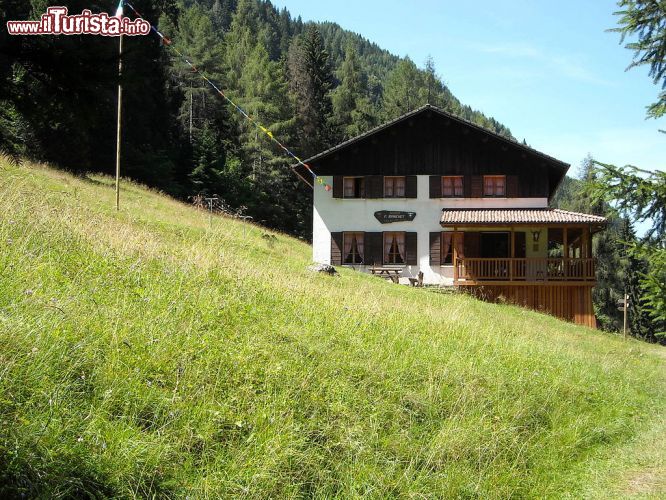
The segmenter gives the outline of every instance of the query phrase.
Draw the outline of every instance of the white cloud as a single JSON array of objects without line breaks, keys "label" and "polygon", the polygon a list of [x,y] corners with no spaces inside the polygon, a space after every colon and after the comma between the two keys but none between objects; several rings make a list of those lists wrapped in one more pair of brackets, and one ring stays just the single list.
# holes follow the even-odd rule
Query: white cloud
[{"label": "white cloud", "polygon": [[[515,73],[530,73],[534,76],[544,76],[550,73],[555,73],[573,80],[598,85],[614,86],[616,83],[600,77],[590,70],[584,59],[581,55],[559,55],[549,53],[533,45],[525,43],[507,43],[494,45],[474,43],[469,45],[470,49],[483,53],[497,55],[510,59],[521,61],[529,59],[531,64],[538,63],[541,67],[533,67],[526,71],[524,68],[512,68]],[[502,71],[509,71],[505,66]]]}]

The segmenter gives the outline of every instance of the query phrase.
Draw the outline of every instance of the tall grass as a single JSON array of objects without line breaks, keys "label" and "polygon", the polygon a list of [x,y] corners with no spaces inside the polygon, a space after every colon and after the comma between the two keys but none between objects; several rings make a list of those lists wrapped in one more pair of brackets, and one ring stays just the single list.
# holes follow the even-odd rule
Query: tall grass
[{"label": "tall grass", "polygon": [[124,183],[121,213],[114,212],[112,181],[99,175],[85,180],[37,166],[17,168],[6,165],[0,171],[0,496],[241,497],[361,496],[484,497],[576,496],[602,476],[613,455],[643,435],[666,406],[665,360],[658,348],[620,339],[511,306],[484,304],[466,296],[433,294],[391,284],[346,269],[336,278],[308,273],[311,247],[281,234],[266,239],[267,230],[219,216],[209,229],[207,215],[136,185]]}]

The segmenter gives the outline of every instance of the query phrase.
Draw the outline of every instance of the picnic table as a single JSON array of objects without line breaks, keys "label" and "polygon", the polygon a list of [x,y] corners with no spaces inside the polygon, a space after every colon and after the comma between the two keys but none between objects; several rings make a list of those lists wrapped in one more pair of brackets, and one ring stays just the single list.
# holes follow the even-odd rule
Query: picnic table
[{"label": "picnic table", "polygon": [[373,275],[377,275],[385,277],[389,279],[395,283],[399,283],[399,276],[402,272],[402,268],[377,266],[374,266],[369,269]]}]

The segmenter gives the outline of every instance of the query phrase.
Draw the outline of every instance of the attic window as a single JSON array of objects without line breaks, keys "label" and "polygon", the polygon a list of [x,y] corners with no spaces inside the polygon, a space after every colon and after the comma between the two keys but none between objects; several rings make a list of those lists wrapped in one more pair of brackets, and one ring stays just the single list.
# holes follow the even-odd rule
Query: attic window
[{"label": "attic window", "polygon": [[384,198],[405,198],[405,177],[388,176],[384,178]]},{"label": "attic window", "polygon": [[461,198],[464,196],[463,183],[463,176],[443,176],[442,179],[442,197],[452,197]]},{"label": "attic window", "polygon": [[506,176],[502,175],[487,175],[483,177],[484,182],[483,189],[483,195],[486,197],[504,197],[506,192]]},{"label": "attic window", "polygon": [[344,189],[344,198],[365,198],[365,177],[344,177],[343,181]]}]

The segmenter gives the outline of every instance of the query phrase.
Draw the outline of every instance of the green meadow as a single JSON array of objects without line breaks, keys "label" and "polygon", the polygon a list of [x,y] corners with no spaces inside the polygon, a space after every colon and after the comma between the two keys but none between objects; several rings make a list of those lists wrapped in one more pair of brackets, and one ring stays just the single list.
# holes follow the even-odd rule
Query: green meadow
[{"label": "green meadow", "polygon": [[344,268],[334,277],[310,273],[311,247],[301,241],[236,220],[203,212],[130,182],[122,182],[121,211],[115,211],[113,180],[102,176],[76,177],[35,164],[16,167],[0,162],[0,497],[94,497],[215,498],[370,497],[456,498],[666,496],[666,349],[569,324],[551,317],[512,306],[486,304],[470,297],[399,286]]}]

